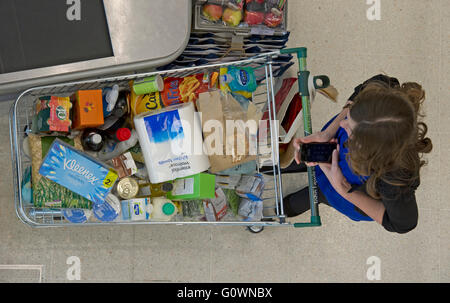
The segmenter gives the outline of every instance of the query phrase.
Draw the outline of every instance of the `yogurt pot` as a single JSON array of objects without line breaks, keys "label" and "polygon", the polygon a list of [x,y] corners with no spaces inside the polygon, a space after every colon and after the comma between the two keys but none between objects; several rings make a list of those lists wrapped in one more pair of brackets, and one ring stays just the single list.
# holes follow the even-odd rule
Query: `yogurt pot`
[{"label": "yogurt pot", "polygon": [[175,204],[170,200],[164,197],[156,197],[152,199],[153,211],[151,218],[152,221],[170,221],[177,213],[177,208]]},{"label": "yogurt pot", "polygon": [[153,211],[153,207],[151,203],[150,198],[135,198],[137,199],[132,199],[121,201],[122,219],[127,221],[129,220],[133,221],[137,221],[148,220]]}]

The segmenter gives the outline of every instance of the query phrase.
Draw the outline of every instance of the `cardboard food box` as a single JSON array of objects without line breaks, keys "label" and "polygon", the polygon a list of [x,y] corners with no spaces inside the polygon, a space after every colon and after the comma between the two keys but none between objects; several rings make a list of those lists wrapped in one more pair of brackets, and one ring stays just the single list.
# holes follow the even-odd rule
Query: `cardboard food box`
[{"label": "cardboard food box", "polygon": [[214,197],[215,175],[211,174],[204,173],[200,173],[195,175],[190,176],[176,179],[173,182],[173,187],[172,191],[167,194],[167,198],[174,201],[185,200],[193,200],[213,198]]},{"label": "cardboard food box", "polygon": [[35,207],[44,208],[62,208],[91,209],[93,204],[89,200],[46,178],[39,174],[39,169],[45,156],[56,138],[60,139],[80,150],[82,150],[80,135],[72,139],[62,136],[58,137],[54,136],[39,136],[32,133],[28,135],[32,159],[32,199]]},{"label": "cardboard food box", "polygon": [[100,126],[104,124],[103,108],[102,95],[102,90],[80,90],[73,94],[70,99],[73,105],[73,122],[72,127],[75,129],[81,129],[91,127],[96,127]]},{"label": "cardboard food box", "polygon": [[113,187],[118,177],[116,172],[100,162],[59,139],[55,139],[49,149],[39,169],[39,174],[47,178],[89,200],[97,204],[101,204],[105,202],[106,197]]},{"label": "cardboard food box", "polygon": [[66,97],[49,96],[45,96],[39,98],[36,103],[36,122],[38,132],[69,132],[72,122],[70,119],[70,114],[72,106],[70,98]]}]

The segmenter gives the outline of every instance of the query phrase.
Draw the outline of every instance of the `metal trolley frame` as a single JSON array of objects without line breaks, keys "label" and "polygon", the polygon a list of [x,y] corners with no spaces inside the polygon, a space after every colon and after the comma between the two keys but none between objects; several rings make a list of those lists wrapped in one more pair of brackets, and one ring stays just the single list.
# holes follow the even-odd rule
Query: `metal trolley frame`
[{"label": "metal trolley frame", "polygon": [[[318,208],[317,187],[313,168],[308,167],[308,177],[310,193],[311,213],[311,221],[304,223],[288,223],[283,210],[283,200],[281,170],[279,164],[279,142],[278,131],[279,123],[276,119],[273,67],[273,59],[281,54],[291,53],[297,55],[299,66],[299,91],[302,101],[304,128],[305,135],[312,134],[308,83],[310,77],[306,67],[306,48],[294,48],[263,54],[244,60],[195,67],[104,78],[29,88],[20,94],[12,105],[9,116],[11,149],[15,200],[15,210],[18,217],[23,223],[32,227],[85,226],[90,226],[110,224],[174,224],[179,225],[186,224],[209,225],[238,225],[247,227],[251,232],[259,232],[266,226],[283,226],[306,227],[321,225]],[[80,89],[99,89],[116,83],[122,88],[128,88],[128,81],[157,74],[164,77],[169,76],[182,77],[197,73],[208,71],[231,65],[238,66],[252,66],[263,69],[264,80],[259,84],[263,91],[259,93],[259,103],[253,102],[269,114],[270,153],[271,163],[273,167],[273,175],[263,175],[265,180],[265,188],[263,196],[264,216],[261,221],[243,221],[238,218],[216,222],[180,220],[166,222],[146,221],[122,221],[102,222],[92,218],[84,223],[71,223],[65,219],[60,211],[53,209],[37,208],[23,200],[21,187],[23,174],[26,168],[31,166],[31,161],[24,152],[22,143],[33,116],[33,104],[37,97],[51,94],[61,96],[67,96]],[[318,76],[323,82],[319,88],[328,86],[330,80],[325,76]],[[259,157],[264,155],[258,153],[257,165],[259,170]]]}]

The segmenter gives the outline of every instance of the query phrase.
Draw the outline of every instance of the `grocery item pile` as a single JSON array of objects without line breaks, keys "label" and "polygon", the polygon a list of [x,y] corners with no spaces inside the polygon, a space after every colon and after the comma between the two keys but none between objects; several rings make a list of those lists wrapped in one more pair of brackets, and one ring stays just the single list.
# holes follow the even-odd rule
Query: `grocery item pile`
[{"label": "grocery item pile", "polygon": [[[252,103],[253,92],[257,89],[256,71],[251,67],[231,65],[181,77],[165,76],[161,73],[131,81],[125,85],[112,83],[100,89],[80,89],[65,95],[54,94],[36,97],[34,101],[32,122],[28,127],[23,145],[24,152],[31,160],[31,169],[26,169],[22,181],[22,200],[35,208],[60,212],[67,221],[73,223],[96,222],[167,221],[258,221],[263,218],[262,199],[264,188],[264,178],[257,173],[256,148],[259,123],[264,113]],[[232,125],[231,132],[228,127],[231,121]]]}]

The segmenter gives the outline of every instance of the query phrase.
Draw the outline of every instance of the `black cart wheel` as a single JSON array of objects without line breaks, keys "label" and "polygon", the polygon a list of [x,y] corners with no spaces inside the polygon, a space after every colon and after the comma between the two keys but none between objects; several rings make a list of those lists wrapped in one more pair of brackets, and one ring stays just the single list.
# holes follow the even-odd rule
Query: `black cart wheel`
[{"label": "black cart wheel", "polygon": [[250,226],[247,226],[248,231],[250,231],[252,233],[259,233],[264,230],[264,226],[254,225]]}]

